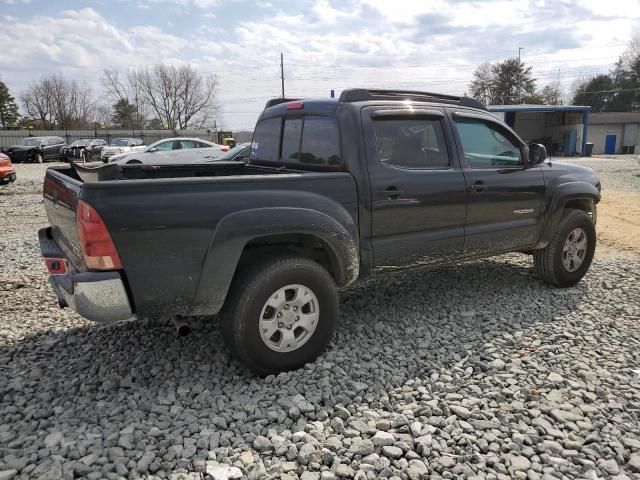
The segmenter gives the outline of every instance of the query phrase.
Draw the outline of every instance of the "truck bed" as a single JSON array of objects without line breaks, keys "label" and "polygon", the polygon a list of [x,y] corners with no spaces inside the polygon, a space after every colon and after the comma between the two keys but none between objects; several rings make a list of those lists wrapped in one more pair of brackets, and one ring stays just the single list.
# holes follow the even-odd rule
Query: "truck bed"
[{"label": "truck bed", "polygon": [[[234,273],[226,271],[236,264],[227,260],[228,256],[239,254],[249,240],[236,231],[259,228],[251,218],[252,212],[260,212],[260,219],[269,219],[271,225],[264,235],[278,234],[278,225],[291,227],[300,212],[314,211],[321,215],[329,215],[346,225],[357,225],[358,202],[355,181],[348,172],[315,172],[247,165],[236,162],[218,163],[208,165],[175,165],[156,168],[139,165],[96,169],[65,167],[54,167],[47,170],[44,189],[44,202],[51,228],[50,235],[76,272],[88,271],[81,252],[76,225],[76,206],[79,200],[85,201],[97,211],[106,224],[123,264],[122,276],[129,289],[135,313],[172,312],[176,314],[188,314],[214,312],[219,308],[218,299],[202,291],[205,283],[215,289],[213,278],[230,279]],[[357,228],[350,228],[350,235],[357,239]],[[218,288],[216,293],[226,294],[226,289]]]}]

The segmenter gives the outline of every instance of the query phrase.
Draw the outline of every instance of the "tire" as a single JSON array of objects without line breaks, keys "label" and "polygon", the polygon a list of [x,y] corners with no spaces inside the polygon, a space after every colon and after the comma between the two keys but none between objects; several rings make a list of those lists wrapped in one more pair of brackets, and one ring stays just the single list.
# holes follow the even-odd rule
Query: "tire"
[{"label": "tire", "polygon": [[[266,261],[238,273],[235,278],[221,314],[221,325],[223,340],[232,355],[261,376],[296,369],[316,359],[326,348],[332,338],[338,315],[338,294],[336,285],[330,274],[316,262],[304,257],[285,257]],[[265,338],[272,332],[260,328],[272,324],[274,333],[269,338]],[[267,302],[277,306],[272,308]]]},{"label": "tire", "polygon": [[42,164],[44,162],[44,158],[42,154],[40,153],[36,153],[35,160],[36,163]]},{"label": "tire", "polygon": [[[534,269],[537,276],[546,283],[558,287],[570,287],[576,285],[586,274],[591,264],[596,246],[596,234],[595,227],[590,217],[584,211],[573,209],[566,209],[549,244],[544,248],[533,251]],[[580,246],[573,250],[571,245],[572,241],[581,246],[582,233],[586,242],[584,252],[580,258]],[[569,244],[567,253],[564,249]],[[572,262],[572,258],[577,260]]]}]

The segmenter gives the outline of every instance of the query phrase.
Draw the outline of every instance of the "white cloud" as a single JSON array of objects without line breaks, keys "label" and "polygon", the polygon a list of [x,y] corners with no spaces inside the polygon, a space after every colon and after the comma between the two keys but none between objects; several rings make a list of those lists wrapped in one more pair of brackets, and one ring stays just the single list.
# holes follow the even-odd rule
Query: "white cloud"
[{"label": "white cloud", "polygon": [[[255,7],[239,16],[234,5],[216,0],[144,0],[135,5],[146,8],[140,25],[126,29],[102,15],[98,7],[25,18],[3,18],[12,28],[0,30],[0,73],[17,95],[33,78],[56,72],[88,81],[98,93],[102,88],[100,79],[103,68],[126,70],[132,66],[161,62],[190,63],[205,73],[217,73],[229,127],[251,126],[267,97],[280,94],[279,54],[284,51],[286,90],[293,95],[327,95],[329,90],[358,86],[391,86],[463,94],[476,65],[485,60],[497,60],[518,54],[518,46],[525,47],[523,59],[532,65],[542,84],[556,78],[560,68],[562,80],[568,85],[579,76],[606,70],[618,57],[640,20],[640,4],[635,0],[609,0],[607,12],[625,12],[617,15],[602,12],[600,0],[584,0],[579,5],[561,0],[457,0],[453,2],[442,0],[356,0],[349,2],[334,0],[311,0],[286,6],[273,0],[257,0]],[[167,17],[156,21],[156,13],[171,5],[184,7],[193,17],[193,28],[180,34],[167,27]],[[0,0],[3,4],[25,0]]]}]

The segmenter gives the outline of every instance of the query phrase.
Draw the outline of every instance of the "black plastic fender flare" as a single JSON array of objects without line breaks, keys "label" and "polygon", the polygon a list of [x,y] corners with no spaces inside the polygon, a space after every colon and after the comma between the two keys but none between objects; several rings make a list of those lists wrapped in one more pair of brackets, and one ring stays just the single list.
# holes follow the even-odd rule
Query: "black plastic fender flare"
[{"label": "black plastic fender flare", "polygon": [[[336,269],[336,285],[345,286],[356,280],[359,274],[359,251],[357,227],[345,211],[337,212],[336,218],[327,214],[316,210],[294,207],[267,207],[240,211],[229,214],[220,221],[212,237],[200,276],[191,314],[196,315],[215,314],[221,309],[236,271],[237,266],[245,246],[250,242],[261,237],[283,234],[303,234],[315,236],[327,246]],[[338,222],[337,217],[345,223]]]}]

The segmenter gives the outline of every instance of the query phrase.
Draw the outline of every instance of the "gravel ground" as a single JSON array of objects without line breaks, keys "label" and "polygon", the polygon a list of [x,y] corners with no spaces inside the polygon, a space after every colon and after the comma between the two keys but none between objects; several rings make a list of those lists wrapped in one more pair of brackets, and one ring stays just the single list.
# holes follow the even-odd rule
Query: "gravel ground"
[{"label": "gravel ground", "polygon": [[[610,190],[621,190],[640,193],[640,155],[625,156],[604,156],[585,158],[569,159],[570,162],[590,167],[596,170],[601,180],[603,191]],[[568,161],[563,157],[553,157],[552,161]]]},{"label": "gravel ground", "polygon": [[[215,319],[194,321],[192,335],[179,339],[169,324],[142,320],[106,326],[93,325],[68,310],[58,309],[39,256],[35,230],[46,222],[39,193],[43,167],[18,164],[18,183],[0,191],[0,292],[0,479],[119,478],[225,479],[230,478],[330,479],[421,478],[640,478],[640,254],[600,247],[590,273],[578,287],[562,290],[548,288],[533,277],[530,257],[517,254],[498,257],[484,262],[371,280],[343,293],[340,326],[327,354],[302,370],[259,379],[230,360],[221,342]],[[613,183],[617,174],[612,170],[602,182]]]}]

